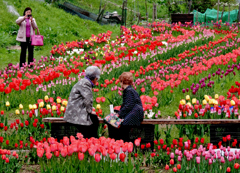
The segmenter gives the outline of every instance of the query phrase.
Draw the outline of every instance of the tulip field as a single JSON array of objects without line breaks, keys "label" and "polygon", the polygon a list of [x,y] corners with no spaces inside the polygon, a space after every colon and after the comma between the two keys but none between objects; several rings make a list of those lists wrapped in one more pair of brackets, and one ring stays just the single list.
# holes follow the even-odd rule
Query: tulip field
[{"label": "tulip field", "polygon": [[240,105],[240,40],[238,30],[238,24],[227,25],[219,23],[209,27],[198,24],[186,23],[169,24],[164,22],[153,22],[146,27],[134,25],[129,28],[122,26],[120,34],[113,38],[110,31],[91,36],[87,41],[81,39],[56,45],[48,49],[52,56],[42,56],[39,61],[34,60],[32,68],[28,68],[26,64],[21,70],[18,65],[9,63],[0,73],[0,172],[23,172],[22,167],[28,165],[37,165],[37,172],[145,172],[151,171],[162,172],[202,173],[211,172],[239,172],[240,162],[240,143],[230,135],[224,136],[217,146],[209,143],[209,125],[155,125],[154,150],[151,150],[151,143],[141,143],[141,138],[137,138],[133,143],[108,138],[106,125],[100,123],[99,132],[99,138],[84,138],[80,132],[76,136],[66,137],[59,141],[51,136],[51,123],[44,123],[42,119],[48,117],[63,117],[68,103],[68,99],[72,86],[84,77],[86,67],[92,65],[98,66],[101,70],[102,74],[97,84],[93,89],[94,102],[93,109],[99,117],[103,118],[110,113],[109,105],[113,104],[115,109],[119,109],[122,102],[122,92],[118,78],[123,71],[131,72],[134,77],[133,87],[139,93],[144,109],[144,118],[149,119],[169,118],[180,119],[240,119],[239,109]]}]

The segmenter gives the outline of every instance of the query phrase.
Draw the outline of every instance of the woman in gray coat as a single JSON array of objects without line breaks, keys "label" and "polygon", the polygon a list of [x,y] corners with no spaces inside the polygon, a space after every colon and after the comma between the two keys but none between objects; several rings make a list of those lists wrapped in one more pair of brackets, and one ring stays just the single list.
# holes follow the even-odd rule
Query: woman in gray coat
[{"label": "woman in gray coat", "polygon": [[68,102],[64,116],[64,120],[70,123],[76,124],[76,128],[77,127],[79,132],[82,133],[85,138],[96,137],[97,139],[98,135],[97,132],[99,124],[99,121],[97,116],[95,112],[92,111],[92,107],[93,99],[92,89],[97,82],[100,77],[101,72],[99,68],[95,66],[90,66],[86,69],[85,74],[85,78],[82,79],[74,85],[72,89],[69,97]]}]

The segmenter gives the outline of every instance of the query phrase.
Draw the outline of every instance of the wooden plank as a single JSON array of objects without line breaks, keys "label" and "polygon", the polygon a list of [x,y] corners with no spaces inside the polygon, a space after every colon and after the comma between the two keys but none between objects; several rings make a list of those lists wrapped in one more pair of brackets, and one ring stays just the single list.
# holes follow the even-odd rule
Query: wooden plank
[{"label": "wooden plank", "polygon": [[[143,124],[232,124],[230,123],[236,124],[240,123],[240,119],[144,119],[142,123]],[[43,122],[58,123],[65,123],[67,122],[62,119],[64,118],[60,118],[50,117],[49,118],[45,118],[44,117]],[[104,123],[103,119],[99,119],[100,124],[101,123]]]}]

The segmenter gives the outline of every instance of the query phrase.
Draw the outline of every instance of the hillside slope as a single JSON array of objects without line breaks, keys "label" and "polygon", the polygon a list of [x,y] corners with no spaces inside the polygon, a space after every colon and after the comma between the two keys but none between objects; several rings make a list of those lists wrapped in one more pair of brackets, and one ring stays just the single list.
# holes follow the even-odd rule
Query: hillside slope
[{"label": "hillside slope", "polygon": [[16,64],[19,60],[20,50],[15,50],[9,49],[10,46],[15,45],[20,45],[16,40],[17,33],[19,26],[14,22],[19,16],[14,15],[8,11],[7,5],[12,5],[21,16],[24,10],[28,6],[32,8],[32,14],[36,20],[41,34],[44,36],[44,47],[35,47],[35,58],[38,59],[42,56],[50,55],[50,51],[52,46],[60,44],[63,42],[76,40],[87,39],[93,34],[105,32],[109,30],[113,31],[113,35],[119,33],[119,26],[112,26],[108,25],[102,26],[94,22],[82,19],[77,16],[74,16],[68,13],[61,9],[55,7],[44,2],[29,0],[20,1],[10,0],[7,1],[7,4],[2,0],[0,0],[0,4],[2,7],[0,11],[0,19],[1,23],[0,32],[0,60],[1,62],[0,69],[6,66],[9,62]]}]

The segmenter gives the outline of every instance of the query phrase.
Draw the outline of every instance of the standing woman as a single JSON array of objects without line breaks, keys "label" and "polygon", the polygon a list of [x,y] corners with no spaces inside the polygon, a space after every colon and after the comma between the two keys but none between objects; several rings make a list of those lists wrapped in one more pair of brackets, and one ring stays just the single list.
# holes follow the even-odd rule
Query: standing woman
[{"label": "standing woman", "polygon": [[32,10],[30,7],[26,7],[24,11],[23,16],[19,17],[16,21],[16,22],[20,27],[17,36],[16,40],[20,42],[21,50],[20,59],[20,63],[19,67],[22,67],[26,62],[26,49],[28,49],[28,65],[31,66],[32,66],[31,62],[33,62],[33,56],[34,46],[31,45],[31,35],[34,35],[35,33],[35,29],[37,29],[37,34],[40,35],[35,19],[32,17],[31,12],[32,14]]}]

